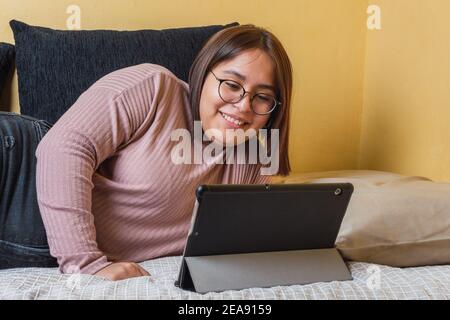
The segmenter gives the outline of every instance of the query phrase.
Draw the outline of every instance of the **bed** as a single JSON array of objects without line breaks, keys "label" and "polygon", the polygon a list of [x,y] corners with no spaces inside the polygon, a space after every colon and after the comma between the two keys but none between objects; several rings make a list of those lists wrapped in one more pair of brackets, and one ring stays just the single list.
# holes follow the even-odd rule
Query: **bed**
[{"label": "bed", "polygon": [[[345,258],[354,280],[317,283],[305,285],[279,286],[268,288],[253,288],[236,291],[212,292],[203,295],[175,287],[182,256],[163,257],[141,263],[144,268],[150,272],[151,276],[112,282],[96,276],[60,274],[57,268],[43,269],[35,268],[0,270],[0,299],[98,299],[102,300],[129,299],[196,299],[230,299],[234,300],[247,299],[268,299],[272,300],[303,299],[450,299],[450,272],[449,247],[426,234],[431,243],[424,249],[422,245],[425,234],[420,234],[420,228],[414,228],[413,237],[407,223],[397,224],[394,215],[404,222],[403,212],[409,215],[413,218],[429,220],[428,215],[438,219],[441,225],[449,215],[448,197],[450,184],[439,184],[422,177],[409,177],[393,173],[367,170],[343,170],[300,174],[277,180],[278,183],[315,183],[348,181],[354,184],[355,189],[337,239],[337,246]],[[371,250],[365,249],[368,240],[374,248],[377,244],[370,235],[375,229],[380,216],[385,234],[378,233],[376,238],[383,250],[376,250],[373,255]],[[444,227],[438,232],[433,229],[433,236],[445,240],[448,236],[449,228]],[[421,211],[422,215],[414,215],[412,210],[405,206],[414,199],[414,210]],[[362,221],[371,221],[370,228],[366,225],[361,229],[357,226]],[[388,215],[393,224],[387,225],[383,215]],[[377,210],[370,211],[366,207],[368,203]],[[403,246],[408,238],[411,242],[407,248]],[[414,266],[426,263],[430,261],[430,265]],[[387,247],[384,242],[389,242],[392,247]],[[409,267],[399,267],[403,264],[409,264]],[[389,226],[394,232],[387,233]]]},{"label": "bed", "polygon": [[151,273],[152,277],[143,277],[114,282],[90,275],[68,275],[60,274],[56,268],[42,269],[37,268],[4,270],[0,271],[0,299],[23,299],[30,300],[43,299],[62,300],[71,299],[122,300],[172,299],[177,300],[220,300],[224,299],[237,300],[270,300],[343,299],[347,300],[360,299],[450,299],[450,265],[407,268],[397,268],[361,262],[348,262],[354,280],[350,281],[321,283],[305,285],[279,286],[268,288],[253,288],[236,291],[212,292],[205,294],[200,294],[180,289],[174,285],[178,272],[181,256],[154,259],[140,264]]}]

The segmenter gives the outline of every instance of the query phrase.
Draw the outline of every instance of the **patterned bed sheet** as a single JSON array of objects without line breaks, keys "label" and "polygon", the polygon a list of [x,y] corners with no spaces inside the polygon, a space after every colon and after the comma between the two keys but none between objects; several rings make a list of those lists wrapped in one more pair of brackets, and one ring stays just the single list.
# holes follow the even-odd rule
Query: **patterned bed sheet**
[{"label": "patterned bed sheet", "polygon": [[70,275],[62,274],[55,268],[43,269],[35,268],[0,270],[0,299],[50,299],[55,300],[66,299],[133,300],[141,299],[214,300],[228,299],[237,300],[243,299],[248,300],[260,299],[264,300],[303,299],[418,299],[450,299],[450,265],[418,267],[412,268],[398,268],[359,262],[347,262],[354,279],[350,281],[319,283],[304,285],[278,286],[267,288],[253,288],[241,290],[232,290],[202,294],[184,290],[174,286],[174,281],[177,279],[181,256],[153,259],[140,264],[151,273],[152,277],[142,277],[113,282],[99,277],[88,275]]}]

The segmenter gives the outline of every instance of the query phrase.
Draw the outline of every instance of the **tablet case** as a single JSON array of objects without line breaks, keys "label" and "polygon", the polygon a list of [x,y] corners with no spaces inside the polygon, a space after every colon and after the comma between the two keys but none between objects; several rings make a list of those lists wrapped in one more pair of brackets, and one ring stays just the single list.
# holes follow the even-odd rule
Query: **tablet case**
[{"label": "tablet case", "polygon": [[179,276],[175,284],[181,288],[202,293],[213,291],[238,290],[253,287],[264,287],[299,284],[338,280],[352,280],[351,275],[345,263],[334,245],[343,218],[353,191],[353,185],[349,183],[321,183],[317,184],[232,185],[203,185],[198,188],[196,194],[197,199],[194,207],[192,220],[180,268]]}]

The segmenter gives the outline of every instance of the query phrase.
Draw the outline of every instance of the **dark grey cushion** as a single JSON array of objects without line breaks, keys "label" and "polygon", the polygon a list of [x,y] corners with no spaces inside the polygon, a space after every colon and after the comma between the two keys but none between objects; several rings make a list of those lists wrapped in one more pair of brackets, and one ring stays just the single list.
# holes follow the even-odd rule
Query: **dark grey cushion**
[{"label": "dark grey cushion", "polygon": [[3,91],[7,79],[10,72],[13,67],[14,63],[14,58],[15,50],[14,45],[13,45],[6,43],[0,42],[0,96]]},{"label": "dark grey cushion", "polygon": [[225,26],[219,25],[200,27],[182,28],[159,30],[119,31],[105,30],[65,31],[33,26],[12,19],[9,23],[14,33],[16,50],[16,62],[19,84],[19,97],[21,113],[27,115],[53,123],[76,101],[78,97],[96,81],[103,76],[118,69],[142,63],[152,63],[161,65],[169,69],[178,77],[187,82],[189,69],[196,55],[207,40],[215,33],[226,27],[238,25],[236,22]]}]

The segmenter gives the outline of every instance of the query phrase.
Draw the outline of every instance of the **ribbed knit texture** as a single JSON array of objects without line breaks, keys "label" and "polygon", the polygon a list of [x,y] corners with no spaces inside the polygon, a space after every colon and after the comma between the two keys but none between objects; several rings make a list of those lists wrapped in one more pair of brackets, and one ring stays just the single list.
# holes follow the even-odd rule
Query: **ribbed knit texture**
[{"label": "ribbed knit texture", "polygon": [[260,176],[260,165],[250,164],[174,164],[171,159],[171,150],[178,142],[169,140],[174,129],[192,127],[192,114],[189,104],[189,89],[187,84],[164,67],[154,64],[141,64],[113,72],[100,79],[84,92],[43,138],[37,148],[36,186],[39,206],[47,233],[51,254],[57,258],[62,272],[67,273],[79,272],[93,274],[114,261],[131,261],[138,262],[162,256],[182,254],[188,232],[195,200],[195,190],[199,184],[235,183],[246,184],[271,183],[271,176]]}]

